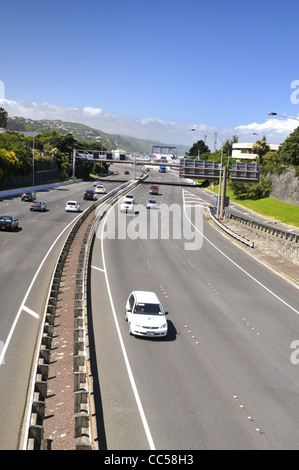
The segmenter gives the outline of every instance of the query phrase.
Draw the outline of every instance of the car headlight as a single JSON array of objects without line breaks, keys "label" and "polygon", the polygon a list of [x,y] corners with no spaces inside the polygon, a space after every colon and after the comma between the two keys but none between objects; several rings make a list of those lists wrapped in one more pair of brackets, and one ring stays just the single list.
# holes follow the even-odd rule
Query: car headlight
[{"label": "car headlight", "polygon": [[138,322],[134,321],[132,322],[134,327],[140,327],[141,326]]},{"label": "car headlight", "polygon": [[161,325],[160,329],[165,329],[167,327],[167,323],[163,323],[165,324]]}]

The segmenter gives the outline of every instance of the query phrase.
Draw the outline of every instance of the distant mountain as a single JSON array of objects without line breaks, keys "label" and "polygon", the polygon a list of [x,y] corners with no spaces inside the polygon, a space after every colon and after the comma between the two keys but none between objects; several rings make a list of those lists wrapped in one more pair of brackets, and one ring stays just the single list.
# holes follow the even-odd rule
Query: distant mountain
[{"label": "distant mountain", "polygon": [[[21,117],[8,118],[7,129],[13,131],[17,131],[27,133],[39,131],[48,131],[55,130],[62,134],[71,133],[81,142],[100,142],[109,150],[114,150],[119,148],[131,153],[135,152],[146,153],[152,153],[152,145],[173,145],[170,143],[164,143],[156,141],[138,139],[133,137],[121,135],[108,134],[101,131],[79,123],[68,122],[60,120],[34,120]],[[185,146],[177,146],[178,155],[183,155],[190,149]]]}]

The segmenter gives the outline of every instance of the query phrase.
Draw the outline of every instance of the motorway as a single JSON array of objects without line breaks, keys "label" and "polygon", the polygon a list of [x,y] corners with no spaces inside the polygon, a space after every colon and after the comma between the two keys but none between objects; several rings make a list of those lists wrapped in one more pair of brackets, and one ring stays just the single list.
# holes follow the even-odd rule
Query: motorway
[{"label": "motorway", "polygon": [[[158,450],[203,449],[299,449],[299,381],[298,366],[291,359],[293,351],[291,344],[298,339],[299,323],[298,289],[286,282],[224,237],[203,219],[202,224],[198,215],[206,205],[203,192],[197,188],[163,185],[163,181],[177,181],[177,175],[160,175],[151,170],[150,177],[156,182],[160,179],[160,194],[156,198],[160,204],[161,221],[143,208],[149,196],[147,184],[140,185],[134,191],[139,214],[120,216],[117,207],[110,210],[99,226],[93,248],[90,272],[90,314],[93,339],[95,395],[98,413],[99,439],[101,449],[154,449]],[[126,301],[132,290],[150,290],[156,292],[168,314],[169,335],[164,339],[130,337],[124,315]],[[168,227],[176,227],[183,226],[181,238]],[[174,210],[168,221],[165,207],[179,208]]]},{"label": "motorway", "polygon": [[[64,211],[65,201],[75,199],[80,202],[82,211],[92,204],[92,201],[83,201],[84,190],[93,187],[89,182],[79,182],[69,185],[38,192],[37,199],[43,199],[47,204],[47,212],[31,212],[29,208],[30,202],[21,201],[20,196],[0,199],[0,215],[13,215],[19,218],[19,230],[15,232],[0,231],[1,280],[0,323],[0,420],[2,424],[0,435],[0,449],[17,449],[18,445],[32,367],[32,361],[37,343],[42,317],[46,303],[50,283],[54,268],[65,240],[78,214]],[[103,182],[108,191],[121,184],[116,182]]]},{"label": "motorway", "polygon": [[[298,339],[299,319],[298,290],[249,256],[215,230],[202,218],[202,207],[211,201],[199,188],[163,185],[163,182],[178,182],[177,175],[169,173],[162,175],[152,169],[148,176],[155,181],[160,180],[159,209],[154,213],[143,208],[149,196],[147,183],[134,189],[139,214],[119,216],[118,207],[111,207],[98,228],[93,247],[90,270],[89,312],[94,381],[100,449],[298,449],[299,435],[298,365],[291,363],[291,343]],[[1,214],[14,215],[20,218],[20,229],[16,233],[0,232],[1,268],[0,352],[5,352],[0,369],[0,449],[16,449],[18,445],[32,363],[52,272],[65,239],[77,214],[64,212],[65,200],[78,199],[83,210],[93,202],[81,200],[83,193],[91,184],[78,183],[38,193],[38,198],[46,201],[49,210],[44,213],[29,212],[28,204],[15,197],[0,200]],[[152,290],[157,293],[168,315],[169,334],[164,340],[130,337],[124,315],[125,303],[130,292],[139,289]],[[121,183],[107,179],[104,184],[110,191]],[[168,207],[174,209],[168,216]],[[120,169],[119,180],[124,176]]]}]

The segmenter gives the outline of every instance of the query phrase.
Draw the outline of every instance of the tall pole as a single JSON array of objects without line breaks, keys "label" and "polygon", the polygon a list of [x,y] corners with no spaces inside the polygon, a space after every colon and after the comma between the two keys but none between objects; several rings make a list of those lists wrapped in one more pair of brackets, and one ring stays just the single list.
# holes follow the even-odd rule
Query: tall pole
[{"label": "tall pole", "polygon": [[32,185],[33,187],[35,183],[34,172],[34,165],[35,149],[35,139],[33,135],[33,149],[32,164]]},{"label": "tall pole", "polygon": [[219,218],[222,219],[223,219],[223,213],[225,205],[226,191],[227,178],[227,174],[228,168],[225,166],[223,170],[223,178],[221,196],[221,201],[220,214]]},{"label": "tall pole", "polygon": [[72,169],[72,179],[75,179],[75,163],[76,155],[76,151],[77,150],[73,149],[73,154]]},{"label": "tall pole", "polygon": [[220,208],[220,204],[221,186],[221,179],[222,173],[223,155],[223,146],[222,144],[221,151],[221,161],[220,165],[219,180],[218,201],[217,199],[217,209],[216,216],[218,220],[219,218]]},{"label": "tall pole", "polygon": [[136,164],[136,152],[134,155],[134,159],[133,174],[133,180],[135,180],[135,176]]}]

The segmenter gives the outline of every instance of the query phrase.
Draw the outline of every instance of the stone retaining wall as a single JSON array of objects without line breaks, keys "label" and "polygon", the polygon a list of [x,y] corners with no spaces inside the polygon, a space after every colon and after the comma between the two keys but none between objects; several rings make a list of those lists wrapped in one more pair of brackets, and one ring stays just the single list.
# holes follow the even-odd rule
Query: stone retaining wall
[{"label": "stone retaining wall", "polygon": [[281,236],[279,236],[279,230],[278,234],[267,232],[258,227],[254,227],[253,224],[250,224],[240,218],[236,219],[228,218],[230,219],[225,219],[225,225],[226,225],[237,233],[242,234],[252,241],[256,240],[260,240],[282,256],[292,261],[295,265],[299,266],[299,243],[295,239],[291,240]]}]

